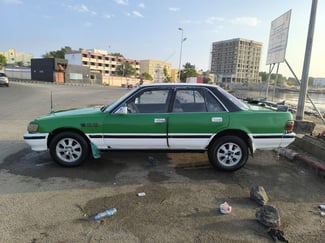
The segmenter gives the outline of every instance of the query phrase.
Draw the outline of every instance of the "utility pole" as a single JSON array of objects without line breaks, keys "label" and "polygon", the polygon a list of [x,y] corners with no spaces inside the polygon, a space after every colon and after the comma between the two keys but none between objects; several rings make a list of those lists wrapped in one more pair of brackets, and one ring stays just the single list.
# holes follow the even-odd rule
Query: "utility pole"
[{"label": "utility pole", "polygon": [[316,15],[317,5],[318,0],[313,0],[312,3],[309,25],[307,40],[305,54],[303,69],[301,84],[300,89],[299,98],[297,108],[296,120],[303,120],[304,118],[304,112],[306,96],[308,91],[308,90],[309,68],[310,64],[313,40],[314,30]]},{"label": "utility pole", "polygon": [[179,65],[178,76],[178,80],[176,81],[180,82],[181,67],[182,57],[182,52],[183,42],[186,41],[187,38],[184,38],[183,35],[183,28],[179,27],[178,30],[181,31],[181,37],[180,50]]}]

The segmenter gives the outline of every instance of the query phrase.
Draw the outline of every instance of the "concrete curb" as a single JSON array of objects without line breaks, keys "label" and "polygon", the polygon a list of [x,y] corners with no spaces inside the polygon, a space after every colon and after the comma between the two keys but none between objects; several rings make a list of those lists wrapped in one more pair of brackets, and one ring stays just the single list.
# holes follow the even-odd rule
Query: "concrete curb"
[{"label": "concrete curb", "polygon": [[322,164],[307,157],[301,154],[297,154],[295,157],[295,159],[301,161],[314,168],[320,171],[325,172],[325,165]]},{"label": "concrete curb", "polygon": [[308,156],[308,155],[303,154],[296,151],[288,148],[283,148],[285,149],[280,149],[278,152],[283,156],[290,160],[296,160],[302,162],[310,167],[311,167],[322,173],[325,173],[325,165],[309,157]]}]

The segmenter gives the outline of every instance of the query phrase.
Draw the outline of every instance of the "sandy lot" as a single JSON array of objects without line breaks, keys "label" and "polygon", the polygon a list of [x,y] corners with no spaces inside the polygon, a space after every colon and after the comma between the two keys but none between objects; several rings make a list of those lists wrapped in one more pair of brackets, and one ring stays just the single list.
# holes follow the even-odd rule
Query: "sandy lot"
[{"label": "sandy lot", "polygon": [[[249,191],[252,185],[263,185],[270,198],[269,204],[276,206],[280,212],[281,220],[281,228],[289,242],[322,242],[325,236],[325,217],[321,217],[317,206],[325,202],[325,189],[324,178],[321,178],[308,168],[282,158],[278,159],[276,154],[270,151],[257,154],[244,168],[234,173],[215,172],[208,164],[204,165],[205,154],[180,154],[154,155],[158,162],[151,166],[146,160],[148,154],[138,154],[132,158],[123,154],[105,155],[102,160],[118,161],[118,165],[122,167],[120,171],[107,176],[115,179],[101,182],[89,189],[84,180],[71,179],[77,189],[47,190],[52,182],[58,185],[64,178],[47,178],[39,181],[40,192],[4,194],[0,196],[0,234],[3,242],[273,242],[267,233],[268,229],[256,221],[255,214],[260,207],[249,198]],[[117,208],[117,213],[111,217],[96,221],[91,218],[94,214],[113,207]],[[226,200],[233,208],[231,215],[222,215],[219,211],[219,205]],[[174,166],[179,163],[180,157],[187,166],[183,168]],[[201,167],[189,167],[188,164],[200,161]],[[27,176],[21,176],[20,180],[29,183]],[[145,192],[146,196],[138,197],[137,192]],[[108,162],[106,168],[113,168]]]}]

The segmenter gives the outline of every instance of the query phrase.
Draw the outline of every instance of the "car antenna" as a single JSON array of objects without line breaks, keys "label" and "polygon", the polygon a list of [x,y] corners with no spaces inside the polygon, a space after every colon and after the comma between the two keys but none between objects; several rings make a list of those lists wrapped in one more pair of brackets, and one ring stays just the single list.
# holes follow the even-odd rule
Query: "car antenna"
[{"label": "car antenna", "polygon": [[52,91],[50,93],[50,113],[53,113],[53,104]]}]

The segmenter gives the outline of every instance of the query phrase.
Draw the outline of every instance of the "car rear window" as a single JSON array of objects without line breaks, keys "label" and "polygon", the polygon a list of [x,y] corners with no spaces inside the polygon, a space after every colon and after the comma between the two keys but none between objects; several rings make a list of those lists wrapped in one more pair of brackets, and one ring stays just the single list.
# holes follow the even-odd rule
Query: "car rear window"
[{"label": "car rear window", "polygon": [[4,73],[0,73],[0,77],[6,77],[8,76]]}]

